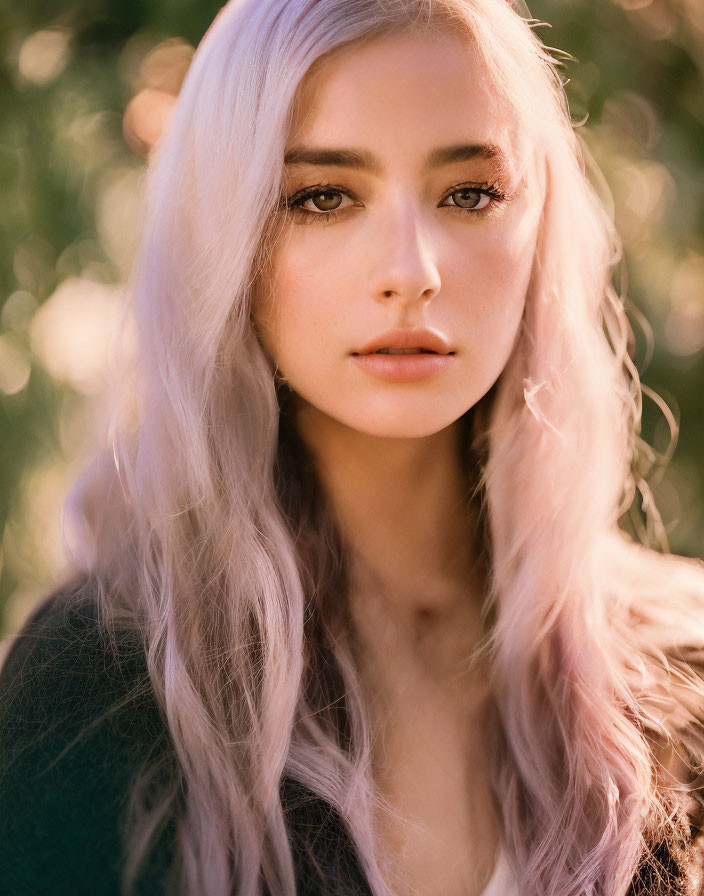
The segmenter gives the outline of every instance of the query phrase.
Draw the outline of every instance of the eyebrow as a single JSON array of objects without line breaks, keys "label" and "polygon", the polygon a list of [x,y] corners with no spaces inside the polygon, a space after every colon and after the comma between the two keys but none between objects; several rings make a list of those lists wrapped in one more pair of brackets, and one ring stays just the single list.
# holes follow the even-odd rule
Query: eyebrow
[{"label": "eyebrow", "polygon": [[[345,167],[370,172],[378,175],[384,169],[378,160],[370,151],[355,149],[309,148],[302,146],[295,146],[284,155],[284,165],[289,167],[303,165]],[[457,144],[433,149],[425,156],[424,165],[425,169],[432,169],[458,162],[477,158],[497,162],[501,168],[510,168],[509,157],[497,144],[488,144]]]}]

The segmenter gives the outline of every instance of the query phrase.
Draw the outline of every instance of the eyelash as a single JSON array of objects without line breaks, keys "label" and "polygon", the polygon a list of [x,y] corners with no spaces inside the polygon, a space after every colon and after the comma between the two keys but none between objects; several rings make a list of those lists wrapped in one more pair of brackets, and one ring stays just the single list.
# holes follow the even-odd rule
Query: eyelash
[{"label": "eyelash", "polygon": [[[299,190],[291,196],[283,199],[281,206],[286,209],[291,210],[299,219],[301,223],[330,223],[353,206],[325,211],[319,211],[315,212],[302,208],[302,204],[309,199],[322,193],[339,193],[356,201],[354,196],[347,190],[338,185],[327,183],[322,183]],[[453,211],[476,216],[484,216],[493,212],[500,205],[509,201],[513,197],[497,183],[464,183],[454,187],[442,197],[443,202],[455,193],[464,190],[470,190],[489,196],[491,201],[482,209],[467,209],[457,206],[439,206]]]}]

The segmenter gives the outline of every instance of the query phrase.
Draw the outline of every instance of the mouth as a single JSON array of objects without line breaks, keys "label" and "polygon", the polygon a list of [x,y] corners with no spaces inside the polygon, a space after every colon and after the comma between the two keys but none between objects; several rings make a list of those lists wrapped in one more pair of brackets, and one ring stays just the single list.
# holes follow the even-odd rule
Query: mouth
[{"label": "mouth", "polygon": [[379,379],[396,383],[416,383],[436,376],[454,364],[454,351],[444,353],[420,347],[400,348],[383,347],[369,352],[357,352],[352,355],[353,362],[367,374]]},{"label": "mouth", "polygon": [[446,356],[454,354],[451,344],[441,332],[433,328],[423,327],[414,329],[402,328],[390,329],[372,338],[351,354],[355,356],[390,355],[429,355]]},{"label": "mouth", "polygon": [[355,352],[353,354],[358,356],[372,354],[406,355],[417,354],[431,354],[435,355],[444,354],[451,355],[455,352],[440,353],[433,350],[420,347],[416,347],[414,348],[381,348],[369,353]]}]

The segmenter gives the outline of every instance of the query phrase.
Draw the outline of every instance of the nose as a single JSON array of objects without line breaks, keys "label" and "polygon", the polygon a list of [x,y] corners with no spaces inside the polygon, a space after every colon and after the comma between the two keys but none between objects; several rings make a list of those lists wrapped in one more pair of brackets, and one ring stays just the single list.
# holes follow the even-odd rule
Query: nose
[{"label": "nose", "polygon": [[386,302],[395,297],[405,304],[430,301],[439,291],[441,282],[437,263],[430,240],[423,223],[420,212],[409,203],[403,203],[394,212],[379,219],[379,230],[374,233],[374,265],[371,275],[371,293],[377,301]]}]

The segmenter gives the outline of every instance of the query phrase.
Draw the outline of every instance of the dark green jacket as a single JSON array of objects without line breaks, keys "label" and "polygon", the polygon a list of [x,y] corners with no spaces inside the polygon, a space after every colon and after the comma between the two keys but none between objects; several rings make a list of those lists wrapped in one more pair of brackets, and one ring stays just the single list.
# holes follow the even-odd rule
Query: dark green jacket
[{"label": "dark green jacket", "polygon": [[[143,652],[134,639],[125,636],[112,649],[102,637],[89,581],[58,590],[38,608],[16,639],[0,674],[0,894],[7,896],[117,896],[120,892],[121,828],[133,777],[146,759],[172,761],[170,738],[150,688]],[[344,825],[332,808],[286,776],[280,790],[294,858],[299,896],[333,896],[329,881],[336,878],[335,896],[371,896]],[[626,896],[676,896],[685,892],[677,863],[665,845],[657,851],[655,864],[645,866]],[[138,896],[155,896],[176,891],[166,883],[172,854],[175,824],[167,824],[138,883]]]},{"label": "dark green jacket", "polygon": [[[90,584],[68,586],[50,596],[35,612],[16,639],[0,673],[0,893],[4,896],[112,896],[120,894],[121,826],[133,777],[146,757],[169,756],[171,742],[149,686],[143,652],[132,639],[124,638],[114,652],[102,637]],[[320,881],[319,869],[340,879],[343,891],[358,896],[369,892],[350,841],[335,811],[295,782],[285,777],[281,790],[296,866],[300,896],[329,896]],[[157,896],[175,890],[166,885],[175,827],[167,826],[139,881],[138,896]]]}]

